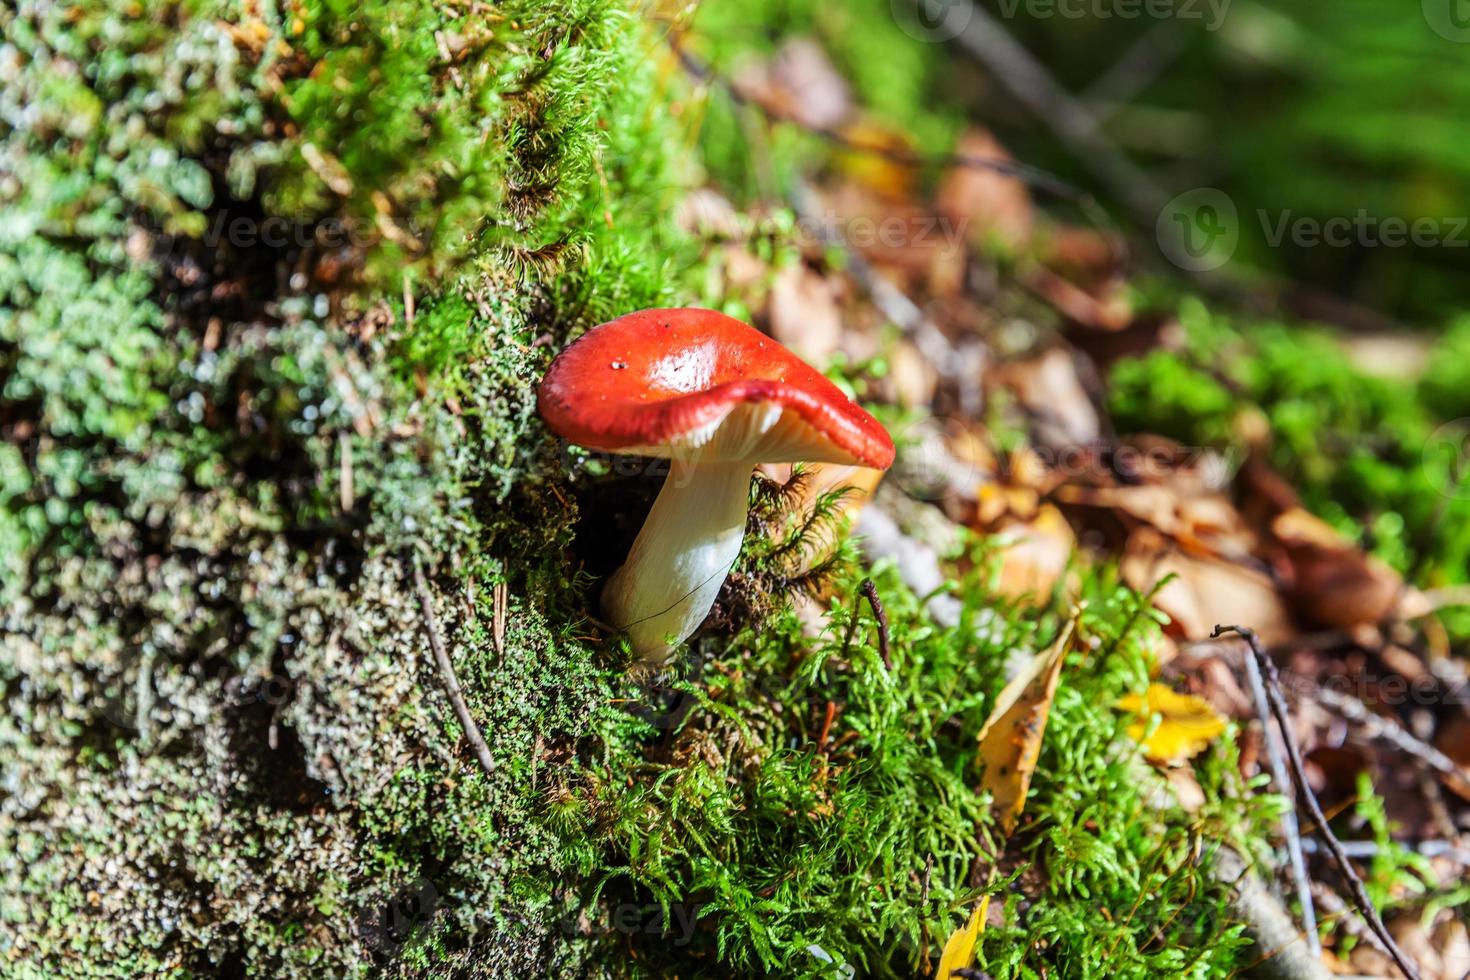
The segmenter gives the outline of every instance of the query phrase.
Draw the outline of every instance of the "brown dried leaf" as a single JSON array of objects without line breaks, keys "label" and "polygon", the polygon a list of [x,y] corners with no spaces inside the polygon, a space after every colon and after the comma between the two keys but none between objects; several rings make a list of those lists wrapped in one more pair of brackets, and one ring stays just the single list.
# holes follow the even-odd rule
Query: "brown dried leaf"
[{"label": "brown dried leaf", "polygon": [[779,270],[772,285],[766,312],[771,336],[806,360],[820,365],[828,362],[842,340],[842,317],[832,287],[823,276],[801,263],[796,263]]},{"label": "brown dried leaf", "polygon": [[1057,447],[1067,447],[1095,442],[1100,437],[1101,427],[1097,411],[1078,376],[1076,364],[1071,354],[1063,348],[1052,348],[1039,356],[1006,364],[998,368],[995,374],[996,382],[1011,390],[1026,409],[1037,417],[1034,434],[1044,444]]},{"label": "brown dried leaf", "polygon": [[850,116],[853,106],[850,89],[846,81],[833,65],[822,46],[812,39],[799,37],[786,40],[767,65],[748,66],[737,74],[736,83],[742,93],[779,117],[792,120],[807,128],[832,129],[839,127]]},{"label": "brown dried leaf", "polygon": [[1022,811],[1037,760],[1061,670],[1075,627],[1075,616],[1048,649],[1040,653],[1008,683],[998,696],[994,708],[978,736],[980,757],[983,767],[981,789],[989,791],[1003,833],[1008,836],[1013,830]]},{"label": "brown dried leaf", "polygon": [[1155,605],[1171,617],[1170,633],[1188,640],[1206,639],[1216,624],[1232,622],[1249,623],[1266,645],[1276,644],[1295,635],[1286,607],[1270,578],[1262,572],[1212,557],[1190,555],[1172,546],[1166,538],[1151,528],[1140,528],[1130,535],[1121,564],[1124,579],[1134,589],[1146,593],[1170,574],[1175,576],[1155,595]]},{"label": "brown dried leaf", "polygon": [[1076,547],[1076,538],[1062,514],[1050,504],[1044,504],[1036,513],[1034,519],[1028,522],[1017,521],[1006,524],[999,532],[1007,542],[1004,547],[998,586],[1001,594],[1015,599],[1028,595],[1047,595],[1061,578]]},{"label": "brown dried leaf", "polygon": [[1329,525],[1302,509],[1296,508],[1279,515],[1272,523],[1271,530],[1276,540],[1283,548],[1290,574],[1290,584],[1286,591],[1293,608],[1305,620],[1319,626],[1345,629],[1382,622],[1396,611],[1406,591],[1402,578],[1387,564],[1366,554],[1345,540]]},{"label": "brown dried leaf", "polygon": [[[972,241],[982,244],[997,244],[1008,250],[1021,251],[1030,241],[1035,221],[1034,210],[1026,185],[1019,180],[979,167],[958,165],[951,168],[941,181],[936,194],[938,211],[952,222],[955,228]],[[954,149],[958,156],[1013,162],[1013,158],[990,133],[982,129],[972,129],[962,136]]]}]

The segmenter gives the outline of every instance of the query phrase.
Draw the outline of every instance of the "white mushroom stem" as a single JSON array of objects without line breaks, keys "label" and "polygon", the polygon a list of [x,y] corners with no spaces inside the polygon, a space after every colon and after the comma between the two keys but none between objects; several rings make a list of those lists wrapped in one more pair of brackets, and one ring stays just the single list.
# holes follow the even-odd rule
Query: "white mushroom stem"
[{"label": "white mushroom stem", "polygon": [[739,553],[746,523],[748,496],[754,465],[750,462],[699,462],[676,460],[623,566],[609,579],[602,596],[603,609],[612,624],[628,632],[634,652],[650,662],[663,660],[704,621]]}]

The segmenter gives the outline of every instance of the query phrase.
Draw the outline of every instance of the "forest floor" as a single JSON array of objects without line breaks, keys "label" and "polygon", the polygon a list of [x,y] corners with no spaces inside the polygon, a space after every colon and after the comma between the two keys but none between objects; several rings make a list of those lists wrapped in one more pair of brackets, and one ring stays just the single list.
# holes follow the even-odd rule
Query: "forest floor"
[{"label": "forest floor", "polygon": [[[806,23],[755,44],[720,20],[761,13],[755,2],[668,21],[588,0],[554,11],[508,3],[495,19],[413,2],[279,19],[246,2],[139,19],[106,7],[72,16],[40,3],[4,15],[6,100],[36,107],[4,142],[14,227],[0,228],[0,543],[5,545],[5,800],[0,806],[0,960],[16,975],[560,975],[1065,976],[1392,975],[1395,947],[1427,978],[1470,974],[1469,483],[1470,327],[1427,339],[1275,317],[1276,287],[1168,265],[1170,247],[1057,178],[1016,164],[989,130],[926,103],[904,80],[934,48],[863,20],[836,41]],[[828,375],[885,423],[899,450],[889,473],[816,466],[758,472],[745,548],[706,625],[666,670],[640,669],[596,615],[599,582],[621,562],[661,480],[646,464],[558,443],[535,418],[534,386],[557,351],[601,319],[655,304],[714,307],[755,325]]]}]

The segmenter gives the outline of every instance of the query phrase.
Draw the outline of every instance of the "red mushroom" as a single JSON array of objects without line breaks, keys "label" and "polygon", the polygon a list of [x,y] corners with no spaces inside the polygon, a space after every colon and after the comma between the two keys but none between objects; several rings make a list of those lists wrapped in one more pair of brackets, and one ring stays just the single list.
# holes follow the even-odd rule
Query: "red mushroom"
[{"label": "red mushroom", "polygon": [[832,383],[779,344],[744,323],[714,311],[699,309],[656,309],[633,313],[593,328],[556,358],[538,391],[538,408],[551,430],[588,448],[671,459],[671,470],[623,566],[609,580],[601,597],[606,617],[629,634],[635,652],[652,661],[666,658],[705,618],[739,552],[745,528],[749,486],[755,465],[764,462],[826,462],[886,469],[894,459],[894,446],[884,427]]}]

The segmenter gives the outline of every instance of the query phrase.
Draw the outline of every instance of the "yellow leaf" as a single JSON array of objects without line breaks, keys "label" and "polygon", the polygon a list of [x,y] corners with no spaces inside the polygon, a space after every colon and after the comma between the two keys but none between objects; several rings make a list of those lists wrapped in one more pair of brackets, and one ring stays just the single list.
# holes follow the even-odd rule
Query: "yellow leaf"
[{"label": "yellow leaf", "polygon": [[[1147,758],[1159,763],[1180,762],[1195,756],[1223,732],[1227,723],[1206,701],[1196,696],[1178,693],[1163,684],[1151,683],[1145,695],[1130,694],[1120,699],[1114,707],[1139,716],[1139,720],[1128,726],[1129,735],[1140,744]],[[1145,738],[1153,714],[1161,716],[1161,721],[1156,729]]]},{"label": "yellow leaf", "polygon": [[981,787],[989,790],[1004,834],[1009,835],[1022,811],[1036,763],[1064,657],[1076,623],[1075,614],[1050,648],[1036,656],[1001,692],[994,708],[978,736],[980,757],[984,766]]},{"label": "yellow leaf", "polygon": [[974,950],[979,935],[984,929],[990,896],[986,895],[976,904],[966,924],[952,934],[945,945],[939,966],[934,980],[950,980],[954,970],[971,966],[974,961]]}]

